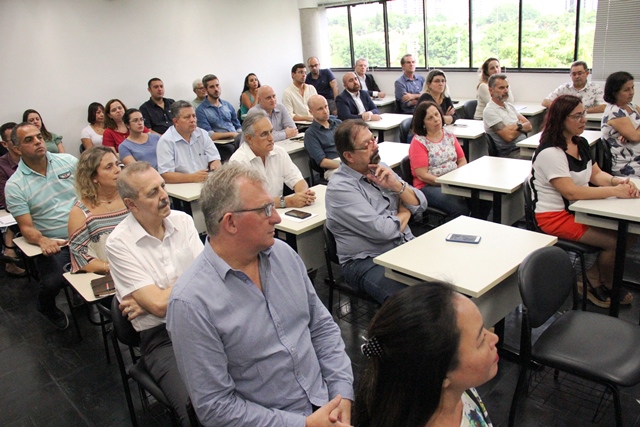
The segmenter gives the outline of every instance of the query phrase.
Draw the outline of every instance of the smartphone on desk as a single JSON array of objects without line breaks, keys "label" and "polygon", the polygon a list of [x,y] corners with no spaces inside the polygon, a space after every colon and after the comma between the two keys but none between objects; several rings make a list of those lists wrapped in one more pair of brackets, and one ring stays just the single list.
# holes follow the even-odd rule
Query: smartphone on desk
[{"label": "smartphone on desk", "polygon": [[480,242],[481,238],[480,236],[472,235],[459,234],[455,234],[451,233],[446,237],[446,241],[456,242],[463,243],[467,243],[476,244]]},{"label": "smartphone on desk", "polygon": [[294,209],[286,212],[284,214],[298,219],[303,219],[307,218],[311,216],[311,213],[306,212],[299,210]]}]

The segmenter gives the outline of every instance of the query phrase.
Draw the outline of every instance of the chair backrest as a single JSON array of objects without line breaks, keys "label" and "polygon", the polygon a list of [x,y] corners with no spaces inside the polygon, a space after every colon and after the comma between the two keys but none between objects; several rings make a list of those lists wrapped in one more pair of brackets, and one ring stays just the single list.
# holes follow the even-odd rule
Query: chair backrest
[{"label": "chair backrest", "polygon": [[485,133],[485,134],[487,145],[488,152],[489,156],[495,157],[499,157],[499,154],[497,146],[494,139],[487,133]]},{"label": "chair backrest", "polygon": [[325,222],[325,225],[323,226],[323,230],[325,245],[325,253],[330,261],[335,264],[339,264],[339,259],[337,253],[337,247],[334,235],[332,233],[327,227]]},{"label": "chair backrest", "polygon": [[413,118],[407,118],[402,121],[400,125],[399,134],[400,142],[403,143],[410,143],[409,136],[411,135],[412,137],[411,130],[412,122]]},{"label": "chair backrest", "polygon": [[525,216],[525,221],[527,229],[531,231],[540,231],[535,218],[535,214],[532,197],[532,192],[529,181],[530,177],[527,177],[523,183],[524,208]]},{"label": "chair backrest", "polygon": [[554,315],[568,298],[576,284],[575,272],[569,257],[565,251],[555,246],[540,248],[528,255],[521,264],[518,271],[518,280],[520,293],[523,303],[527,310],[530,326],[536,328],[544,324],[550,317]]},{"label": "chair backrest", "polygon": [[409,156],[405,156],[402,160],[400,164],[400,166],[401,176],[403,180],[410,184],[413,184],[413,177],[411,173],[410,159]]},{"label": "chair backrest", "polygon": [[473,120],[475,115],[475,112],[477,108],[477,100],[470,100],[466,102],[465,103],[463,107],[463,111],[466,118],[469,119]]},{"label": "chair backrest", "polygon": [[596,141],[596,156],[597,162],[601,170],[608,173],[611,173],[612,167],[612,158],[611,149],[607,141],[601,138]]},{"label": "chair backrest", "polygon": [[[321,167],[310,157],[308,163],[310,171],[310,183],[312,187],[317,184],[322,183],[326,184],[327,182],[324,178],[325,169]],[[317,181],[313,171],[318,172],[319,178]]]},{"label": "chair backrest", "polygon": [[133,327],[130,321],[123,316],[121,311],[119,308],[119,303],[118,298],[114,297],[111,304],[111,317],[115,333],[118,340],[129,347],[138,347],[140,344],[140,335]]}]

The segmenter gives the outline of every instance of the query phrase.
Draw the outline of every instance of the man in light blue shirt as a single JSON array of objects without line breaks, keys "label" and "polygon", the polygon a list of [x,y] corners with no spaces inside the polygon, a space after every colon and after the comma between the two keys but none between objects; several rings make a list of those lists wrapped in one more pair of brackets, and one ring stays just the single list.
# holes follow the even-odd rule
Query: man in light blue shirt
[{"label": "man in light blue shirt", "polygon": [[221,89],[219,80],[214,74],[208,74],[203,77],[202,81],[208,95],[196,110],[198,127],[206,130],[213,141],[234,139],[234,144],[229,143],[219,146],[222,152],[223,158],[225,161],[231,156],[239,144],[239,135],[242,131],[240,122],[238,118],[237,113],[232,104],[220,98],[221,94]]},{"label": "man in light blue shirt", "polygon": [[344,276],[348,283],[382,303],[391,295],[406,286],[384,276],[384,267],[373,263],[373,258],[414,238],[408,223],[412,215],[421,213],[427,208],[427,202],[423,193],[402,180],[389,168],[380,162],[377,143],[366,123],[360,119],[344,121],[334,132],[335,145],[342,162],[339,168],[332,176],[326,191],[326,225],[335,237],[338,255]]},{"label": "man in light blue shirt", "polygon": [[197,127],[196,122],[196,114],[192,106],[188,101],[180,100],[171,105],[171,110],[173,125],[162,136],[158,142],[156,151],[158,166],[158,171],[167,183],[201,182],[206,180],[209,171],[215,170],[221,165],[219,153],[215,145],[205,130]]},{"label": "man in light blue shirt", "polygon": [[395,94],[396,102],[400,109],[397,113],[413,114],[425,82],[425,78],[415,73],[416,66],[414,59],[410,53],[401,57],[401,65],[404,73],[395,82]]},{"label": "man in light blue shirt", "polygon": [[339,427],[350,426],[352,401],[354,397],[351,365],[338,327],[316,294],[303,262],[287,244],[275,238],[275,226],[281,220],[260,173],[243,164],[232,162],[223,166],[206,180],[200,200],[209,236],[204,251],[175,283],[169,300],[167,323],[179,369],[200,422],[208,426],[264,427],[333,425]]},{"label": "man in light blue shirt", "polygon": [[290,138],[297,135],[298,131],[295,123],[283,105],[277,103],[277,98],[274,89],[267,85],[263,85],[258,90],[257,96],[258,102],[256,106],[252,107],[249,111],[254,110],[264,110],[267,114],[273,128],[272,136],[274,141],[279,141]]},{"label": "man in light blue shirt", "polygon": [[77,160],[74,156],[65,153],[57,154],[48,153],[40,130],[31,124],[22,123],[13,128],[11,138],[13,145],[19,149],[21,157],[17,170],[9,179],[5,188],[7,208],[15,218],[22,234],[28,242],[40,247],[43,253],[34,260],[40,279],[40,286],[37,303],[37,310],[59,329],[66,329],[69,324],[67,315],[56,306],[55,298],[66,283],[62,275],[64,265],[70,262],[67,243],[68,235],[67,224],[70,211],[76,200],[74,185],[74,176]]}]

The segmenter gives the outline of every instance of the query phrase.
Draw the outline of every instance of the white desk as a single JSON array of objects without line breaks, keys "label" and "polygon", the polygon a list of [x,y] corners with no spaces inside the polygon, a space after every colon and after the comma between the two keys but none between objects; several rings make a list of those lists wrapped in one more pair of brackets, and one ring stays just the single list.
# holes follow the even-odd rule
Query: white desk
[{"label": "white desk", "polygon": [[587,121],[586,128],[589,129],[595,129],[599,130],[601,129],[601,125],[603,114],[604,113],[589,113],[586,115]]},{"label": "white desk", "polygon": [[288,139],[277,141],[276,144],[286,150],[293,162],[298,167],[304,178],[308,178],[311,172],[308,165],[309,157],[304,145],[304,132],[294,137],[294,140]]},{"label": "white desk", "polygon": [[[374,262],[385,267],[385,275],[410,286],[424,280],[442,280],[451,282],[457,291],[471,297],[481,311],[486,325],[495,325],[521,303],[517,280],[517,270],[523,259],[533,251],[556,243],[556,237],[502,225],[467,217],[461,216],[434,229],[415,239],[374,258]],[[479,244],[471,244],[448,242],[444,239],[451,233],[478,235],[482,237]]]},{"label": "white desk", "polygon": [[67,281],[82,297],[87,303],[92,303],[97,301],[108,296],[97,297],[94,295],[91,283],[92,280],[104,277],[105,276],[93,273],[87,273],[73,274],[68,272],[63,274],[64,277]]},{"label": "white desk", "polygon": [[484,125],[483,121],[479,120],[465,119],[459,119],[453,124],[445,127],[454,134],[459,140],[463,140],[463,150],[467,159],[470,162],[484,156],[488,155],[488,152],[486,143]]},{"label": "white desk", "polygon": [[[324,252],[324,240],[322,228],[326,220],[325,197],[326,189],[326,185],[317,185],[310,188],[315,192],[316,198],[314,205],[298,208],[291,208],[277,209],[282,221],[275,226],[278,237],[285,241],[294,248],[305,264],[307,271],[314,271],[325,265]],[[288,210],[296,209],[318,215],[302,221],[295,221],[285,214]]]},{"label": "white desk", "polygon": [[533,127],[532,132],[537,133],[542,129],[542,125],[544,117],[546,111],[546,107],[543,107],[540,102],[515,102],[514,105],[518,111],[518,113],[523,115],[529,120]]},{"label": "white desk", "polygon": [[392,130],[399,127],[402,122],[403,121],[408,118],[412,118],[412,115],[408,114],[382,113],[381,115],[382,119],[378,121],[370,121],[366,122],[370,129],[378,131],[379,138],[379,142],[384,142],[384,132]]},{"label": "white desk", "polygon": [[381,114],[384,113],[396,113],[396,108],[395,97],[392,92],[392,95],[387,95],[383,98],[373,99],[372,97],[373,102],[376,106]]},{"label": "white desk", "polygon": [[410,144],[395,142],[391,142],[387,141],[378,145],[379,153],[382,162],[386,163],[389,167],[393,169],[399,167],[402,160],[408,155]]},{"label": "white desk", "polygon": [[[535,152],[539,145],[539,141],[541,136],[541,132],[539,132],[515,144],[520,148],[520,155],[523,157],[527,157],[531,158]],[[592,148],[601,136],[601,132],[592,130],[585,130],[581,136],[585,138]],[[593,156],[596,153],[592,153]]]},{"label": "white desk", "polygon": [[175,184],[166,184],[165,189],[170,197],[174,198],[174,206],[176,203],[176,199],[185,203],[180,203],[182,206],[182,210],[192,216],[198,233],[202,233],[206,232],[206,226],[204,218],[199,202],[200,193],[204,183],[177,183]]},{"label": "white desk", "polygon": [[485,156],[435,179],[440,184],[443,193],[472,198],[472,215],[477,215],[479,207],[479,199],[493,201],[493,218],[494,222],[510,225],[524,216],[524,201],[521,187],[526,177],[531,173],[531,162],[526,160]]},{"label": "white desk", "polygon": [[[598,200],[580,200],[570,205],[570,209],[575,212],[575,221],[581,223],[607,229],[617,230],[617,245],[614,270],[613,285],[613,291],[611,297],[610,315],[618,317],[619,301],[618,296],[622,285],[626,252],[626,246],[628,233],[640,234],[640,199],[624,199],[610,198]],[[640,186],[640,180],[634,179],[635,184]]]}]

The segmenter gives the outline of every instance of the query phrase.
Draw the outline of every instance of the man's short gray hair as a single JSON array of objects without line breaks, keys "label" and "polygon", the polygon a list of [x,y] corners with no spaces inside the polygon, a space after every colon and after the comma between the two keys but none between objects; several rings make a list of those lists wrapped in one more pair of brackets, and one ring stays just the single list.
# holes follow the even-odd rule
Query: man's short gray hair
[{"label": "man's short gray hair", "polygon": [[200,79],[195,79],[192,84],[192,89],[194,90],[196,89],[198,85],[202,83],[202,80]]},{"label": "man's short gray hair", "polygon": [[139,193],[139,189],[132,186],[131,181],[131,176],[143,173],[152,168],[151,164],[145,161],[137,161],[128,165],[119,173],[116,184],[119,195],[123,200],[126,198],[137,200]]},{"label": "man's short gray hair", "polygon": [[175,119],[179,118],[181,110],[185,108],[193,108],[193,105],[189,102],[185,100],[178,100],[173,103],[170,107],[170,112],[173,119]]},{"label": "man's short gray hair", "polygon": [[200,199],[201,207],[204,215],[208,236],[215,236],[219,231],[219,226],[221,218],[228,212],[238,210],[243,208],[240,194],[239,179],[244,178],[252,182],[259,183],[266,187],[266,183],[261,173],[254,169],[242,163],[234,162],[230,162],[223,165],[214,172],[210,174],[208,178],[205,182],[201,192]]},{"label": "man's short gray hair", "polygon": [[498,74],[495,74],[489,77],[488,81],[488,85],[490,88],[494,88],[497,82],[497,80],[507,80],[507,75],[505,74],[500,74],[502,73]]},{"label": "man's short gray hair", "polygon": [[261,109],[252,109],[247,115],[244,120],[242,124],[242,130],[243,134],[254,136],[254,127],[256,123],[260,120],[264,118],[269,119],[269,117],[265,111]]}]

